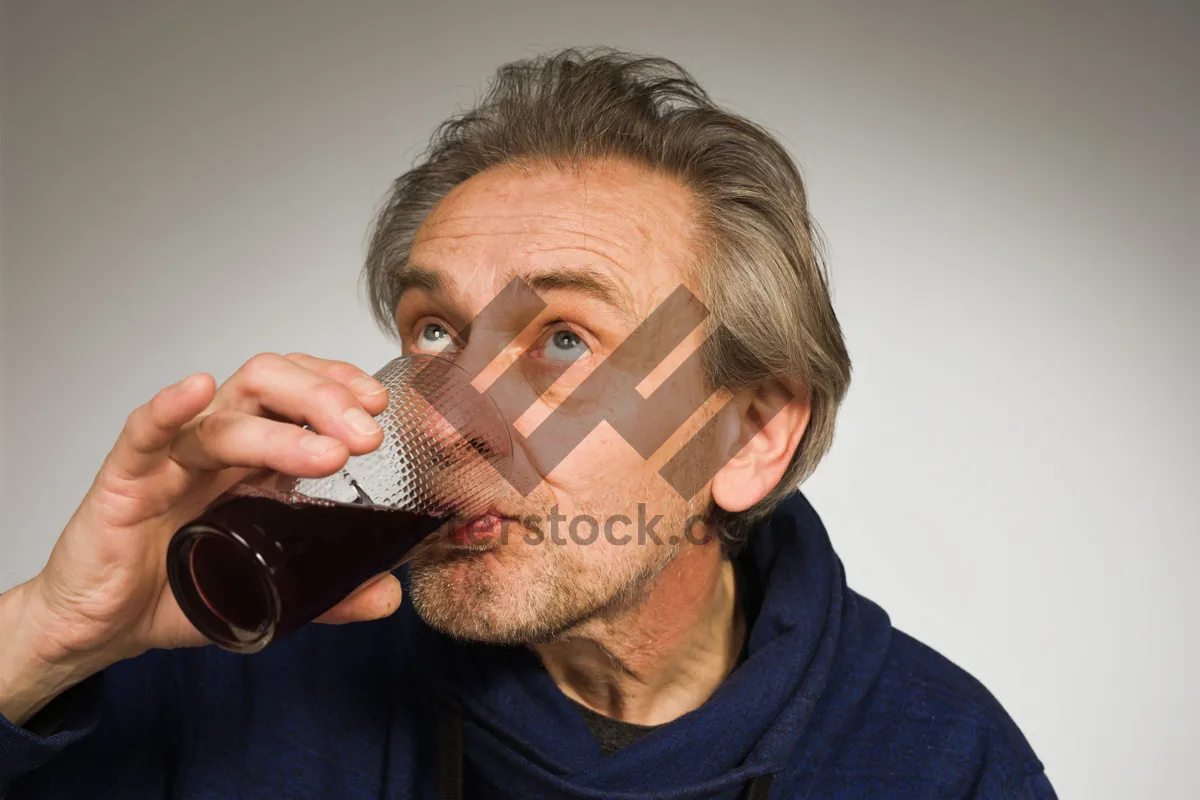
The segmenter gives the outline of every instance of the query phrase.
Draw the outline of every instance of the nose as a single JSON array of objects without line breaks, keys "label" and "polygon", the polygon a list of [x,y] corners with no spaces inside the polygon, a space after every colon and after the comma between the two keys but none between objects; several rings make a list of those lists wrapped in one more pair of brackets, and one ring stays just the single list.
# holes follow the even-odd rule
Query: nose
[{"label": "nose", "polygon": [[542,479],[524,449],[525,441],[513,427],[517,420],[538,401],[540,394],[538,388],[525,379],[519,360],[526,345],[519,337],[546,307],[545,301],[518,276],[512,280],[494,297],[481,308],[472,321],[461,330],[454,361],[470,378],[476,389],[485,393],[498,414],[507,426],[513,446],[508,466],[510,483],[526,496]]},{"label": "nose", "polygon": [[[528,496],[542,479],[528,450],[529,443],[518,431],[515,424],[539,399],[539,394],[533,385],[523,377],[519,361],[520,353],[509,354],[501,363],[508,362],[503,366],[496,364],[495,348],[489,345],[493,334],[489,332],[481,332],[472,338],[472,343],[456,356],[455,362],[471,375],[476,389],[482,388],[490,408],[494,410],[497,418],[504,422],[506,439],[510,442],[509,457],[504,465],[504,476],[512,487],[523,496]],[[486,381],[479,377],[487,369]]]},{"label": "nose", "polygon": [[518,338],[546,307],[545,301],[520,278],[516,277],[479,309],[474,318],[459,332],[459,350],[454,360],[474,377],[479,375],[503,354],[507,355],[506,361],[511,361],[516,354],[511,352]]}]

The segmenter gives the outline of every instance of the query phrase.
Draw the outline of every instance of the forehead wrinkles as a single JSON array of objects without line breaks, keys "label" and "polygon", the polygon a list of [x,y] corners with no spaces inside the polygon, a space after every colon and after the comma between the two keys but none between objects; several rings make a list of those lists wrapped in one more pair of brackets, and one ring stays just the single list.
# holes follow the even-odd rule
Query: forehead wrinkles
[{"label": "forehead wrinkles", "polygon": [[[581,175],[550,172],[530,175],[500,170],[478,174],[453,190],[437,205],[416,234],[412,249],[430,246],[470,258],[474,266],[493,270],[497,277],[532,265],[513,262],[521,257],[560,253],[563,264],[604,268],[636,295],[659,297],[661,287],[672,289],[680,282],[690,283],[697,225],[693,192],[668,176],[648,172],[641,167],[619,164],[598,166]],[[603,258],[603,264],[587,256],[571,257],[572,252]],[[425,259],[414,253],[413,261]]]},{"label": "forehead wrinkles", "polygon": [[589,251],[619,265],[632,254],[620,238],[621,230],[611,231],[614,226],[603,217],[583,217],[561,213],[542,213],[512,214],[498,207],[493,214],[457,213],[452,209],[440,218],[430,219],[418,232],[413,246],[434,244],[449,245],[459,244],[472,249],[484,249],[514,245],[514,254],[520,255],[576,249]]},{"label": "forehead wrinkles", "polygon": [[414,245],[442,240],[465,240],[477,237],[552,237],[554,241],[530,242],[521,247],[522,251],[533,252],[571,248],[591,250],[613,261],[612,254],[630,255],[631,248],[643,249],[654,244],[650,227],[627,212],[608,211],[572,214],[558,212],[515,214],[497,208],[496,213],[486,214],[449,212],[429,219],[418,232]]},{"label": "forehead wrinkles", "polygon": [[531,173],[511,167],[497,167],[478,174],[455,187],[435,207],[422,227],[441,236],[463,233],[456,228],[478,226],[479,232],[519,234],[539,229],[578,233],[589,232],[610,240],[620,238],[632,243],[649,243],[657,234],[686,239],[694,221],[696,200],[693,191],[672,177],[635,164],[615,160],[594,162],[582,171],[565,171],[548,167]]}]

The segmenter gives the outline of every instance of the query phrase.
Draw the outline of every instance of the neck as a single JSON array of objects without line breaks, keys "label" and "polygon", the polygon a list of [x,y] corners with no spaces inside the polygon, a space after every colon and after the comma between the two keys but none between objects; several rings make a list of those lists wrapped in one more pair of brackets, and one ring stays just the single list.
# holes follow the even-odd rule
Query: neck
[{"label": "neck", "polygon": [[636,606],[585,621],[558,640],[533,646],[552,678],[564,693],[576,701],[611,718],[647,726],[666,723],[702,705],[736,665],[745,633],[744,615],[738,601],[732,562],[721,557],[717,546],[689,546],[672,561],[642,600]]}]

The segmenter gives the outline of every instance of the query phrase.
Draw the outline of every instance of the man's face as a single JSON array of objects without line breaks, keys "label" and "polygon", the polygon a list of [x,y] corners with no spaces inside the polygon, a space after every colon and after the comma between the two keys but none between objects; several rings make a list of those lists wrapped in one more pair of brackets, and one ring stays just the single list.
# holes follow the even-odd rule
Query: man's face
[{"label": "man's face", "polygon": [[[578,170],[501,168],[482,173],[456,188],[431,212],[414,241],[396,319],[406,353],[442,353],[480,373],[475,385],[481,389],[507,368],[506,391],[491,393],[515,431],[514,470],[535,477],[536,488],[525,496],[513,489],[469,535],[450,538],[413,561],[410,593],[418,613],[435,627],[462,638],[509,643],[547,641],[583,623],[636,603],[670,561],[691,544],[684,540],[685,520],[709,503],[711,493],[704,489],[689,504],[657,473],[662,464],[694,433],[706,412],[699,412],[647,460],[603,422],[559,461],[535,439],[523,440],[569,396],[577,413],[606,413],[622,396],[601,386],[574,392],[585,378],[680,285],[689,285],[695,224],[692,193],[673,180],[630,164],[607,162]],[[684,360],[702,341],[699,327],[639,387],[646,395],[674,371],[672,398],[695,409],[708,395],[698,363]],[[526,326],[521,294],[503,301],[518,276],[547,304]],[[658,517],[651,536],[638,536],[638,520]],[[611,360],[602,376],[639,365]]]}]

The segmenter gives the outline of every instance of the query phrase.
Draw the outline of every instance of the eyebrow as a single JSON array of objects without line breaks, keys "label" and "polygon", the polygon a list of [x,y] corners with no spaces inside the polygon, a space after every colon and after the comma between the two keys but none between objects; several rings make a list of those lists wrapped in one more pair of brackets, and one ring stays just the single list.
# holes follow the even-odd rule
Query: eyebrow
[{"label": "eyebrow", "polygon": [[562,268],[554,270],[519,276],[533,289],[538,292],[571,291],[587,295],[620,311],[628,311],[630,303],[622,302],[627,299],[614,281],[603,273],[587,268]]},{"label": "eyebrow", "polygon": [[[589,268],[571,267],[523,274],[515,273],[509,276],[506,284],[517,278],[521,279],[532,289],[537,292],[571,291],[587,295],[627,315],[632,313],[632,299],[607,275]],[[404,293],[411,289],[423,290],[429,293],[452,294],[458,285],[453,276],[417,265],[408,264],[397,272],[393,279],[393,296],[397,302]]]},{"label": "eyebrow", "polygon": [[394,274],[391,282],[394,300],[398,302],[401,296],[406,292],[412,289],[417,289],[432,293],[443,293],[457,285],[452,277],[446,276],[442,273],[419,266],[408,264],[403,267]]}]

